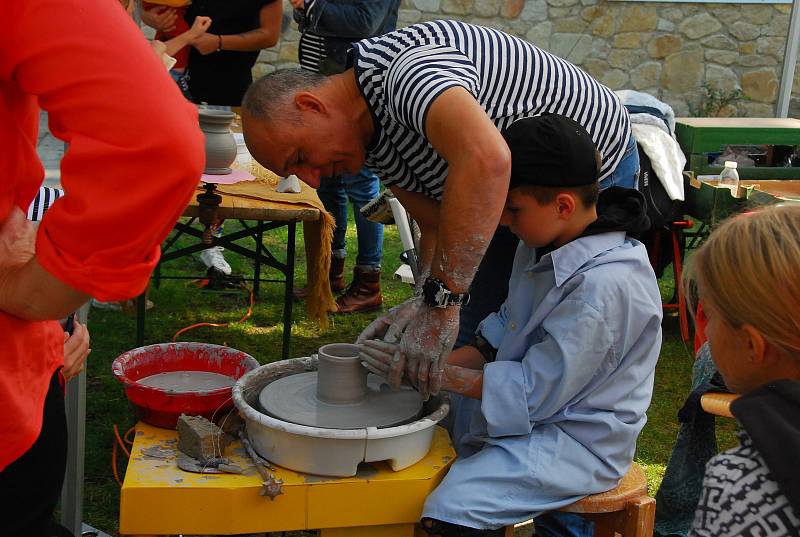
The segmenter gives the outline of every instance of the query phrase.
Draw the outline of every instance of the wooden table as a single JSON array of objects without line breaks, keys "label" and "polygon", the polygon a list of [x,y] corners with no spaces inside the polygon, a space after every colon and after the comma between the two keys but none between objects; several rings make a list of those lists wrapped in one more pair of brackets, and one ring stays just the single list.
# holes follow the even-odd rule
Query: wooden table
[{"label": "wooden table", "polygon": [[[320,220],[320,211],[312,206],[242,198],[220,194],[223,198],[217,212],[221,220],[239,220],[244,229],[213,238],[213,246],[220,246],[254,261],[254,275],[252,279],[254,297],[258,296],[261,282],[284,283],[284,299],[282,359],[289,357],[291,331],[296,222]],[[177,222],[174,228],[177,232],[166,241],[162,248],[162,255],[153,276],[157,287],[162,279],[197,279],[197,276],[165,276],[161,274],[162,265],[169,261],[199,252],[210,246],[202,242],[203,229],[194,226],[201,210],[195,196],[182,214],[190,220]],[[265,245],[263,239],[264,232],[277,229],[287,227],[286,263],[279,261]],[[137,299],[137,325],[136,344],[141,347],[144,343],[144,332],[146,316],[145,299],[144,293]],[[272,267],[282,273],[284,280],[261,279],[261,265]],[[184,235],[195,237],[199,240],[192,245],[172,250],[177,240]],[[235,241],[251,238],[255,241],[255,250],[241,245]]]},{"label": "wooden table", "polygon": [[275,466],[275,478],[283,480],[282,493],[273,500],[259,495],[261,479],[238,441],[229,447],[226,453],[233,463],[244,469],[244,474],[198,474],[185,472],[177,468],[174,454],[159,459],[142,453],[157,446],[168,451],[175,449],[178,432],[154,427],[140,422],[136,427],[136,434],[120,497],[120,535],[141,536],[188,534],[235,534],[320,529],[321,537],[408,537],[424,534],[416,527],[426,497],[442,480],[455,456],[447,431],[437,426],[431,448],[427,456],[411,467],[395,473],[385,462],[362,464],[356,476],[347,478],[329,478],[300,473]]}]

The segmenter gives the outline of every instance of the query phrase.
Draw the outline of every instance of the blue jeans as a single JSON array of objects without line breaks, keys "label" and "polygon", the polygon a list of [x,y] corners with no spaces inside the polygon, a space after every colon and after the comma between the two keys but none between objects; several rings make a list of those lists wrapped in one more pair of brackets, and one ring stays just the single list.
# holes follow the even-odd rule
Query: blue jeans
[{"label": "blue jeans", "polygon": [[365,168],[357,174],[323,178],[317,192],[326,209],[332,214],[336,223],[331,246],[334,257],[346,258],[346,236],[348,217],[348,198],[353,206],[358,239],[358,253],[356,261],[357,265],[366,267],[379,268],[381,264],[383,236],[383,225],[369,220],[361,214],[360,209],[379,194],[379,178],[373,173]]},{"label": "blue jeans", "polygon": [[639,175],[640,165],[636,140],[631,132],[629,141],[626,147],[624,155],[611,175],[600,181],[600,186],[601,190],[614,186],[630,188],[637,188]]},{"label": "blue jeans", "polygon": [[[498,311],[508,293],[508,283],[518,242],[517,237],[512,234],[508,228],[499,226],[477,271],[470,289],[470,302],[461,308],[459,332],[455,348],[470,344],[479,323],[489,314]],[[639,157],[635,138],[631,135],[623,157],[611,175],[599,182],[601,190],[614,186],[636,188],[639,172]]]}]

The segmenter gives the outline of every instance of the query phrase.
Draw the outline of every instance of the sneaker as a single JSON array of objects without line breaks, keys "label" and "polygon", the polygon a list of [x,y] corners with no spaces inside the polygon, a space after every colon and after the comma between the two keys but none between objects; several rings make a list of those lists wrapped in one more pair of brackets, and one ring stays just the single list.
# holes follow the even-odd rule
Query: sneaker
[{"label": "sneaker", "polygon": [[93,298],[91,301],[91,306],[95,308],[103,310],[118,311],[122,311],[122,306],[120,302],[105,302],[97,300]]},{"label": "sneaker", "polygon": [[200,257],[201,261],[209,268],[214,268],[226,275],[230,275],[232,271],[231,267],[225,259],[222,253],[223,252],[223,248],[219,246],[215,246],[204,250],[201,252]]}]

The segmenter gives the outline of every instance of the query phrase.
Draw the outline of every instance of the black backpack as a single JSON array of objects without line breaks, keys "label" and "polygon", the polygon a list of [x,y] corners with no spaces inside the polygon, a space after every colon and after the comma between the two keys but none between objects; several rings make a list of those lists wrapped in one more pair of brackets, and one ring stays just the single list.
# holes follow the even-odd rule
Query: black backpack
[{"label": "black backpack", "polygon": [[[672,262],[673,255],[671,239],[671,222],[683,219],[683,202],[676,200],[671,200],[663,185],[654,172],[651,161],[641,147],[637,145],[640,162],[640,171],[638,189],[644,196],[647,206],[647,214],[650,220],[650,229],[637,238],[642,241],[649,252],[655,273],[658,278],[662,277],[664,269]],[[684,246],[683,230],[679,230],[680,251],[683,252]]]}]

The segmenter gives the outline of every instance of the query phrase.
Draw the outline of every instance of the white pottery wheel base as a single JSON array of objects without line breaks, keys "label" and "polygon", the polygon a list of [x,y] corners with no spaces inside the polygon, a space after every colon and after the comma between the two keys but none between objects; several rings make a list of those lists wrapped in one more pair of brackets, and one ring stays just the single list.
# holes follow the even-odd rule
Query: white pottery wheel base
[{"label": "white pottery wheel base", "polygon": [[313,357],[284,360],[265,365],[249,372],[234,384],[233,393],[234,404],[246,422],[247,435],[257,452],[272,463],[300,472],[335,477],[355,476],[360,462],[386,461],[395,472],[409,467],[423,458],[429,452],[435,426],[449,412],[449,399],[439,394],[423,404],[422,417],[404,425],[383,428],[369,427],[347,430],[299,425],[275,418],[259,411],[259,395],[265,386],[281,378],[317,370],[317,358]]},{"label": "white pottery wheel base", "polygon": [[422,408],[422,399],[417,391],[409,387],[403,387],[398,391],[391,391],[388,385],[377,375],[370,374],[367,378],[368,395],[366,399],[359,404],[343,405],[327,404],[318,400],[316,396],[317,380],[317,371],[288,376],[272,382],[263,389],[259,397],[259,401],[264,411],[276,418],[301,425],[339,429],[356,429],[366,427],[389,427],[412,421],[417,418]]}]

